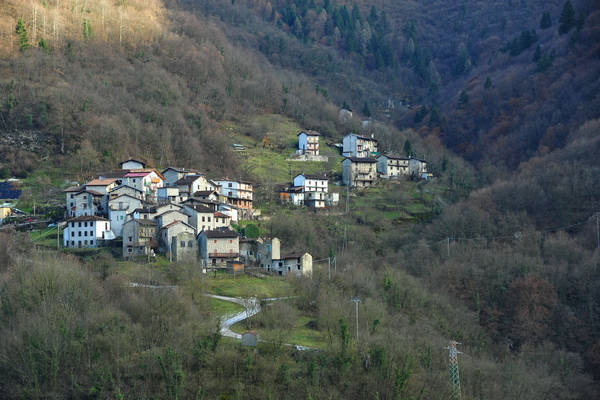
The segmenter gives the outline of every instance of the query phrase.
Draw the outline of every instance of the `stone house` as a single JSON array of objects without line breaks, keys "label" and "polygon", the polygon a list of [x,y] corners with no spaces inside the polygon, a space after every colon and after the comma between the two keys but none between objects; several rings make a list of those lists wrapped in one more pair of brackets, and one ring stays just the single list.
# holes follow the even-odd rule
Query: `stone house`
[{"label": "stone house", "polygon": [[172,223],[172,222],[179,221],[183,222],[187,224],[189,219],[188,215],[181,210],[169,210],[155,216],[154,218],[157,223],[159,228],[161,228]]},{"label": "stone house", "polygon": [[171,257],[172,261],[194,263],[198,261],[198,244],[195,233],[186,232],[179,232],[171,241]]},{"label": "stone house", "polygon": [[288,274],[294,274],[300,276],[312,277],[313,266],[312,265],[312,257],[309,253],[303,252],[305,253],[293,253],[282,256],[283,265],[281,267],[281,259],[275,267],[275,271],[280,275],[285,276]]},{"label": "stone house", "polygon": [[259,243],[263,243],[261,239],[244,238],[240,238],[239,243],[240,258],[244,263],[248,264],[252,264],[256,263]]},{"label": "stone house", "polygon": [[206,231],[201,231],[198,237],[198,242],[200,257],[204,264],[214,266],[225,267],[227,261],[235,260],[239,260],[239,236],[236,232],[229,230],[210,230]]},{"label": "stone house", "polygon": [[[159,230],[159,248],[163,253],[167,253],[172,250],[172,246],[178,246],[181,244],[177,242],[178,235],[182,233],[186,233],[190,234],[194,238],[190,241],[195,242],[195,229],[191,226],[184,222],[179,220],[176,220],[166,225],[163,225]],[[188,244],[184,243],[182,247],[194,247],[193,243]]]},{"label": "stone house", "polygon": [[154,255],[156,250],[158,250],[158,225],[154,220],[146,219],[132,219],[123,224],[123,257],[128,258],[132,257]]},{"label": "stone house", "polygon": [[262,243],[258,243],[258,247],[256,259],[259,266],[267,271],[272,271],[275,263],[281,260],[280,241],[279,239],[275,237]]},{"label": "stone house", "polygon": [[109,200],[110,200],[121,195],[128,195],[135,198],[142,200],[144,199],[144,192],[141,190],[131,186],[124,184],[122,184],[114,188],[109,191]]},{"label": "stone house", "polygon": [[165,182],[167,186],[175,186],[175,182],[189,175],[200,175],[200,172],[196,170],[183,168],[169,167],[162,171],[162,174],[165,178]]},{"label": "stone house", "polygon": [[377,172],[376,168],[377,164],[377,160],[373,158],[364,158],[348,157],[342,161],[343,171],[343,183],[352,187],[362,188],[372,186],[377,182]]}]

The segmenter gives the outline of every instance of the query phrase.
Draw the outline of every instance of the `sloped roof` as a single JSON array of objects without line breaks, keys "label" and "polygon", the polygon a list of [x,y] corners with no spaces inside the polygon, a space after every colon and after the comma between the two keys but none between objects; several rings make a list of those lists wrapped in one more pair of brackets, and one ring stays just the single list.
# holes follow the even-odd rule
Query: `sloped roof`
[{"label": "sloped roof", "polygon": [[82,185],[83,186],[73,185],[75,186],[71,186],[63,190],[63,192],[80,192],[86,188]]},{"label": "sloped roof", "polygon": [[112,193],[118,190],[126,188],[131,189],[138,192],[143,193],[143,191],[132,186],[126,184],[122,184],[110,190],[109,193]]},{"label": "sloped roof", "polygon": [[231,218],[230,216],[217,211],[217,212],[214,213],[215,218],[216,217],[225,218]]},{"label": "sloped roof", "polygon": [[119,163],[119,165],[123,165],[123,164],[131,161],[140,163],[141,164],[145,167],[146,163],[142,161],[131,158],[126,160],[125,160]]},{"label": "sloped roof", "polygon": [[78,216],[80,217],[76,217],[69,219],[67,219],[67,222],[74,222],[93,221],[98,221],[109,222],[109,220],[105,218],[97,216]]},{"label": "sloped roof", "polygon": [[194,173],[198,174],[201,172],[199,171],[194,169],[190,169],[175,167],[170,166],[168,167],[162,171],[163,174],[169,170],[173,170],[179,173]]},{"label": "sloped roof", "polygon": [[116,197],[113,198],[109,200],[109,203],[119,199],[123,197],[128,197],[137,201],[141,201],[140,199],[125,193],[126,194],[121,194]]},{"label": "sloped roof", "polygon": [[390,159],[399,160],[408,160],[411,158],[398,156],[387,154],[384,153],[377,156],[376,158],[379,158],[384,156]]},{"label": "sloped roof", "polygon": [[293,178],[300,176],[303,176],[308,179],[321,180],[328,180],[327,176],[324,174],[306,174],[302,173],[297,175]]},{"label": "sloped roof", "polygon": [[107,178],[105,179],[94,179],[91,181],[86,183],[86,186],[108,186],[119,180],[116,178]]},{"label": "sloped roof", "polygon": [[313,130],[306,130],[298,133],[297,136],[302,135],[300,134],[304,133],[309,136],[320,136],[322,135],[318,132]]},{"label": "sloped roof", "polygon": [[365,140],[373,141],[378,142],[378,140],[374,138],[364,136],[353,133],[351,133],[345,136],[356,136],[358,138]]},{"label": "sloped roof", "polygon": [[217,192],[216,190],[207,190],[205,191],[198,191],[193,194],[193,196],[208,196],[214,193],[218,193]]},{"label": "sloped roof", "polygon": [[202,205],[188,205],[188,207],[199,213],[208,213],[213,214],[214,212],[212,208]]},{"label": "sloped roof", "polygon": [[176,220],[162,227],[161,230],[167,229],[174,226],[178,224],[182,224],[195,231],[195,230],[193,227],[186,223],[182,221],[178,220]]},{"label": "sloped roof", "polygon": [[377,163],[377,160],[373,158],[367,157],[363,158],[353,157],[347,157],[343,160],[349,160],[353,162],[361,163]]},{"label": "sloped roof", "polygon": [[200,175],[188,175],[180,179],[175,182],[175,185],[189,185],[191,184],[199,178],[205,176],[202,174],[198,174]]},{"label": "sloped roof", "polygon": [[84,193],[88,193],[93,195],[94,196],[105,196],[105,194],[92,190],[84,189],[76,193],[76,195],[78,195]]},{"label": "sloped roof", "polygon": [[235,231],[229,230],[228,230],[210,230],[206,231],[203,231],[207,238],[235,238],[240,236]]}]

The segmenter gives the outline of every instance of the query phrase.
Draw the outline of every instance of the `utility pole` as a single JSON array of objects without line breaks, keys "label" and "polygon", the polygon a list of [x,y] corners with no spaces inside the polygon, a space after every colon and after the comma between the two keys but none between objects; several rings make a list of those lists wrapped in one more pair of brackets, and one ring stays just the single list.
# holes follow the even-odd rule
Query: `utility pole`
[{"label": "utility pole", "polygon": [[447,257],[450,258],[450,239],[451,238],[447,237]]},{"label": "utility pole", "polygon": [[57,251],[58,251],[60,247],[59,246],[59,241],[60,229],[60,225],[61,224],[57,223]]},{"label": "utility pole", "polygon": [[452,393],[450,399],[453,400],[462,400],[461,391],[459,371],[458,360],[458,354],[463,354],[462,352],[458,351],[456,346],[461,343],[452,340],[449,344],[445,349],[449,350],[449,375],[452,386]]},{"label": "utility pole", "polygon": [[355,297],[351,300],[355,303],[356,321],[356,337],[357,343],[358,345],[359,335],[359,327],[358,320],[359,322],[358,315],[358,305],[360,301],[361,300],[357,297]]},{"label": "utility pole", "polygon": [[328,257],[328,280],[331,280],[331,257]]},{"label": "utility pole", "polygon": [[334,272],[337,273],[337,256],[334,256],[333,263],[334,261]]}]

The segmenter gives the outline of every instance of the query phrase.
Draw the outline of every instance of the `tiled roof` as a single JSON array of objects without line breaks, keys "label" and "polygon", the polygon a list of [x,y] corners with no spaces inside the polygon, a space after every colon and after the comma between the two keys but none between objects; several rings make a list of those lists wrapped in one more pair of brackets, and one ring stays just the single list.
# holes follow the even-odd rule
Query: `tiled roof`
[{"label": "tiled roof", "polygon": [[175,182],[175,185],[189,185],[191,184],[199,178],[205,175],[188,175],[180,179]]},{"label": "tiled roof", "polygon": [[218,193],[214,190],[208,190],[206,191],[198,191],[193,194],[193,196],[199,196],[197,197],[204,196],[208,196],[214,193]]},{"label": "tiled roof", "polygon": [[396,156],[388,154],[383,154],[379,155],[375,158],[379,158],[384,156],[390,159],[399,160],[407,160],[411,159],[407,157]]},{"label": "tiled roof", "polygon": [[94,196],[105,196],[105,194],[92,190],[84,189],[76,193],[76,195],[78,195],[82,193],[88,193],[93,195]]},{"label": "tiled roof", "polygon": [[80,186],[76,185],[75,186],[71,186],[63,190],[63,192],[80,192],[86,188],[84,186]]},{"label": "tiled roof", "polygon": [[87,183],[86,182],[86,186],[108,186],[119,180],[116,178],[108,178],[106,179],[95,179]]},{"label": "tiled roof", "polygon": [[173,226],[178,224],[182,224],[194,230],[194,228],[188,224],[182,221],[178,220],[176,220],[162,227],[161,230],[167,229]]},{"label": "tiled roof", "polygon": [[209,207],[202,205],[194,205],[190,206],[187,207],[192,208],[192,209],[199,213],[211,213],[211,214],[215,211]]},{"label": "tiled roof", "polygon": [[377,163],[377,160],[373,158],[367,157],[363,158],[353,157],[346,157],[345,160],[348,159],[352,161],[353,162],[373,163]]},{"label": "tiled roof", "polygon": [[230,230],[207,230],[209,231],[204,231],[204,233],[207,237],[208,238],[235,238],[240,236],[234,231]]},{"label": "tiled roof", "polygon": [[227,215],[220,212],[215,212],[214,215],[215,217],[226,218],[231,218],[231,217]]}]

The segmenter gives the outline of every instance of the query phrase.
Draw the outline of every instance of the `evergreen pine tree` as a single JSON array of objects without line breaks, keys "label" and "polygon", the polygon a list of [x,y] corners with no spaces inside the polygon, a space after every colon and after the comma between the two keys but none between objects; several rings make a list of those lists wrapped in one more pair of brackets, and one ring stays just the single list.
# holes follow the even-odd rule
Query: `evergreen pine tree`
[{"label": "evergreen pine tree", "polygon": [[403,149],[407,157],[409,157],[413,156],[414,152],[413,151],[411,142],[410,142],[407,138],[404,144]]},{"label": "evergreen pine tree", "polygon": [[485,82],[484,84],[484,88],[486,89],[490,89],[492,86],[492,82],[490,77],[487,77]]},{"label": "evergreen pine tree", "polygon": [[564,4],[559,21],[560,25],[559,28],[559,32],[561,35],[569,32],[576,24],[575,11],[570,1],[569,0]]},{"label": "evergreen pine tree", "polygon": [[47,53],[49,53],[49,47],[45,39],[43,38],[41,38],[38,43],[38,47],[42,49]]},{"label": "evergreen pine tree", "polygon": [[542,17],[540,23],[540,29],[546,29],[551,27],[552,25],[552,20],[549,12],[544,12],[542,15]]},{"label": "evergreen pine tree", "polygon": [[467,90],[462,90],[459,96],[458,103],[458,108],[462,108],[461,109],[465,108],[468,103],[469,99],[468,95],[466,91]]},{"label": "evergreen pine tree", "polygon": [[367,101],[365,101],[364,104],[362,112],[363,112],[363,115],[370,119],[371,115],[371,112]]},{"label": "evergreen pine tree", "polygon": [[541,46],[538,44],[535,51],[533,58],[533,61],[536,62],[541,58]]},{"label": "evergreen pine tree", "polygon": [[16,29],[16,33],[18,38],[20,51],[24,51],[30,47],[29,40],[29,39],[26,26],[22,18],[19,18],[17,22]]}]

